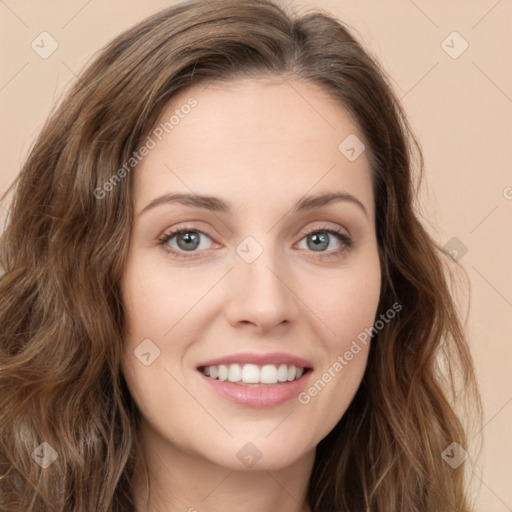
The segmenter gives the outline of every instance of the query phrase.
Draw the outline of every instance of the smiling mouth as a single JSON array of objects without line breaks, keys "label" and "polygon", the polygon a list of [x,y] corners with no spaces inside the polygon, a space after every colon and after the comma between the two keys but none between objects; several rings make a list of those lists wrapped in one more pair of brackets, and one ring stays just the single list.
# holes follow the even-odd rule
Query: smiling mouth
[{"label": "smiling mouth", "polygon": [[202,374],[214,380],[222,382],[228,382],[242,386],[253,387],[280,385],[295,381],[299,379],[305,374],[311,372],[313,368],[303,367],[297,367],[294,365],[283,364],[277,365],[269,364],[265,365],[245,364],[234,364],[222,365],[202,366],[198,369]]}]

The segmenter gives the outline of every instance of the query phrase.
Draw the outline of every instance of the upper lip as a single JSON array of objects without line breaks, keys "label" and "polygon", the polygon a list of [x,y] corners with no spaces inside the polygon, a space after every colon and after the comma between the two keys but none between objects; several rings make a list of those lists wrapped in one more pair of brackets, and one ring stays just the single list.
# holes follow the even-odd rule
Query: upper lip
[{"label": "upper lip", "polygon": [[235,364],[254,364],[259,366],[271,364],[277,366],[281,364],[293,365],[297,367],[306,368],[312,368],[312,363],[306,359],[282,352],[278,352],[274,353],[261,354],[251,353],[241,353],[228,355],[205,361],[196,366],[197,368],[201,368],[209,366],[213,366]]}]

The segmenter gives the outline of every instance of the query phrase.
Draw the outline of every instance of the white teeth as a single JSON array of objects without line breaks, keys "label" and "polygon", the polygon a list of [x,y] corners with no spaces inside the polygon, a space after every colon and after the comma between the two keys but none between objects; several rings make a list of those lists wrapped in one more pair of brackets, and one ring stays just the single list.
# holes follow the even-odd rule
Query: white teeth
[{"label": "white teeth", "polygon": [[294,365],[290,365],[288,369],[288,375],[287,377],[288,381],[292,381],[295,379],[296,373],[296,368]]},{"label": "white teeth", "polygon": [[273,384],[287,382],[295,380],[301,377],[304,372],[304,368],[283,364],[278,366],[270,364],[260,367],[254,364],[247,364],[243,365],[237,364],[232,364],[228,365],[223,365],[204,367],[203,374],[219,381],[228,381],[233,383],[250,384]]},{"label": "white teeth", "polygon": [[278,369],[277,372],[277,377],[278,381],[283,382],[287,381],[288,377],[288,369],[287,365],[283,364],[281,364]]},{"label": "white teeth", "polygon": [[277,383],[277,369],[275,365],[266,365],[261,368],[260,373],[260,382],[266,384],[273,384]]},{"label": "white teeth", "polygon": [[241,377],[241,380],[245,383],[250,383],[255,384],[260,382],[260,371],[257,365],[251,364],[247,364],[243,366]]},{"label": "white teeth", "polygon": [[239,364],[232,364],[229,366],[228,373],[228,380],[231,382],[237,382],[241,380],[242,378],[242,370]]},{"label": "white teeth", "polygon": [[[220,381],[224,381],[227,380],[228,376],[228,368],[224,365],[219,365],[218,368],[218,378]],[[211,369],[213,367],[210,367],[210,371]]]}]

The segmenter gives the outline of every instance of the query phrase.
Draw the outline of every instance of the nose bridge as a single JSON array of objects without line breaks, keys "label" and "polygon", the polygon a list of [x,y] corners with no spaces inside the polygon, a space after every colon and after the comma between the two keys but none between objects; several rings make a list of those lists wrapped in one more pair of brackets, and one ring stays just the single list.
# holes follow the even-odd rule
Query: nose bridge
[{"label": "nose bridge", "polygon": [[264,235],[248,236],[241,241],[236,248],[235,267],[231,275],[231,303],[229,309],[230,322],[250,322],[258,325],[260,329],[268,329],[285,321],[292,321],[297,317],[298,309],[296,298],[292,292],[293,284],[289,282],[292,278],[280,249],[273,240],[272,235],[268,233]]}]

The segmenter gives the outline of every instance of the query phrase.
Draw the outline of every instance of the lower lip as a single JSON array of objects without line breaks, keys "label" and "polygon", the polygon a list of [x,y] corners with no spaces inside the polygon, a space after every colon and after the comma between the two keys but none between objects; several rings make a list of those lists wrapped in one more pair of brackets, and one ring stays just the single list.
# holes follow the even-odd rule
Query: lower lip
[{"label": "lower lip", "polygon": [[312,371],[310,370],[294,381],[274,385],[252,386],[250,387],[210,378],[199,371],[198,372],[208,386],[220,396],[240,406],[252,408],[269,408],[281,405],[297,397],[306,386]]}]

